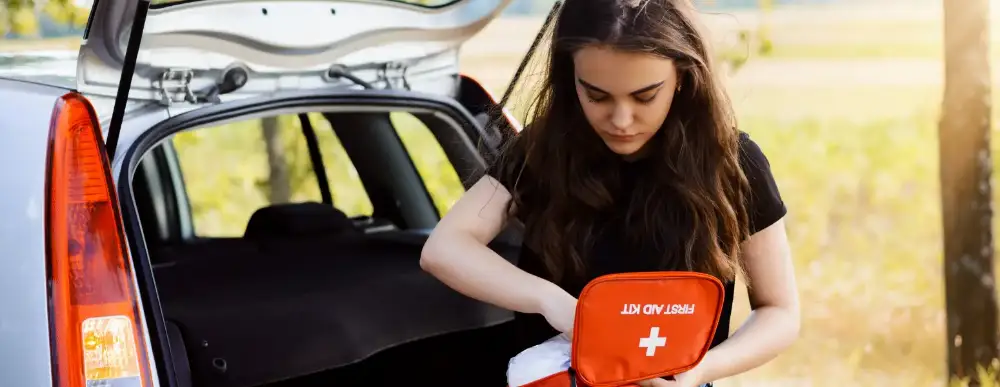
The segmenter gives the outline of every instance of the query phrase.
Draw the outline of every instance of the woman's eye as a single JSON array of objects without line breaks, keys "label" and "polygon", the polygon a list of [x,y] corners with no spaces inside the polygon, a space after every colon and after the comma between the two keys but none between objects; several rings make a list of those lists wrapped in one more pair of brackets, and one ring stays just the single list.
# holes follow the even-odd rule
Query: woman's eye
[{"label": "woman's eye", "polygon": [[652,94],[654,95],[648,96],[637,96],[633,97],[640,103],[645,104],[651,103],[656,97],[657,93]]},{"label": "woman's eye", "polygon": [[596,97],[592,95],[588,95],[588,99],[592,102],[594,103],[606,101],[608,97],[606,95],[604,96]]}]

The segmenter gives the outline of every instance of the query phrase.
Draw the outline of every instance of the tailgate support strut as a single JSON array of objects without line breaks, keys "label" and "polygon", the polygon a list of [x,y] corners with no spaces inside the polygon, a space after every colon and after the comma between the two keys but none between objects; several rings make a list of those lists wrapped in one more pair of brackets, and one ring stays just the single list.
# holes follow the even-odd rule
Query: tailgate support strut
[{"label": "tailgate support strut", "polygon": [[[110,163],[114,158],[127,104],[142,38],[144,26],[151,0],[128,0],[136,2],[135,9],[114,105],[105,142],[105,152]],[[144,291],[142,303],[146,305],[155,305],[156,311],[146,310],[145,317],[150,336],[157,336],[160,340],[154,339],[149,342],[150,348],[154,354],[151,359],[152,365],[158,372],[159,380],[164,387],[178,386],[173,360],[170,350],[169,334],[159,310],[159,301],[155,299],[155,287],[146,285]],[[150,283],[151,270],[146,264],[136,263],[135,269],[140,285]],[[130,256],[134,258],[138,256],[136,250],[138,246],[144,250],[144,241],[137,244],[130,243]],[[130,216],[122,216],[125,227],[132,228]],[[92,7],[97,7],[99,2],[95,1]]]},{"label": "tailgate support strut", "polygon": [[127,103],[139,50],[143,34],[143,29],[151,0],[137,0],[134,17],[126,49],[124,62],[118,86],[116,98],[108,130],[105,147],[109,161],[113,161]]}]

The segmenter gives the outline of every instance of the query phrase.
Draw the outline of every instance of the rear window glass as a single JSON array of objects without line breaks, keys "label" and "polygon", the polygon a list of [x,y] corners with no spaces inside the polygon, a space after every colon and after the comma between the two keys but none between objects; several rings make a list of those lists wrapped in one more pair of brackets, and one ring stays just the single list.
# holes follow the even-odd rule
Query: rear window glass
[{"label": "rear window glass", "polygon": [[[444,6],[458,1],[460,0],[384,0],[387,1],[404,3],[422,6],[430,8]],[[213,1],[211,0],[152,0],[151,5],[153,7],[161,7],[185,3],[189,3],[199,1]]]}]

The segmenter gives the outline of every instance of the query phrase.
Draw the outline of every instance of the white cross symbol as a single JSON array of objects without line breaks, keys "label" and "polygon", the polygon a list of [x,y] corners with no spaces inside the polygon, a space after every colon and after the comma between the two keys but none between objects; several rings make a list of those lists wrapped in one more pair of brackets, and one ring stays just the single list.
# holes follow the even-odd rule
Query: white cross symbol
[{"label": "white cross symbol", "polygon": [[640,338],[639,347],[642,348],[646,348],[646,356],[654,356],[657,347],[662,347],[666,345],[666,337],[659,337],[659,327],[652,327],[650,331],[649,337],[645,338]]}]

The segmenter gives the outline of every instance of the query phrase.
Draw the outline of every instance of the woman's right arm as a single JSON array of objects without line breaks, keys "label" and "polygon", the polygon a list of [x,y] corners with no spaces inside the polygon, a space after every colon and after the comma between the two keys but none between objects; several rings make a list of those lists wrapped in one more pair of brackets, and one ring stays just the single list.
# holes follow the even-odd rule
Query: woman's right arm
[{"label": "woman's right arm", "polygon": [[523,271],[493,251],[487,246],[505,226],[507,203],[512,199],[509,191],[496,180],[487,175],[470,188],[453,206],[434,229],[423,248],[420,261],[421,267],[451,288],[469,297],[507,309],[519,312],[543,314],[556,329],[567,333],[571,330],[576,299],[551,282]]}]

